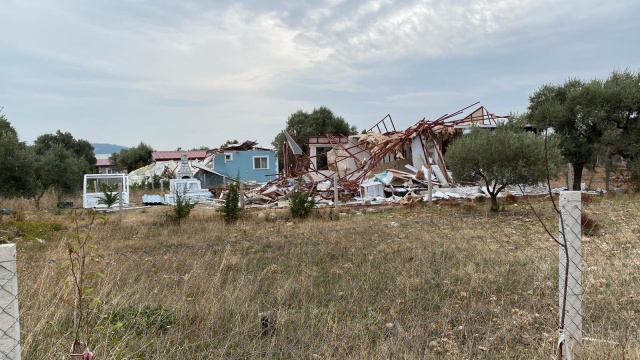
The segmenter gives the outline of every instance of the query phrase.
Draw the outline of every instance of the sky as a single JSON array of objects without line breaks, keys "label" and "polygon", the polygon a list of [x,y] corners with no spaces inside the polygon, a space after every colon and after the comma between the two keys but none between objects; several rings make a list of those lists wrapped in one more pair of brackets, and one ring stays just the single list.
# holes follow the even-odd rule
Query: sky
[{"label": "sky", "polygon": [[111,143],[131,147],[143,142],[158,150],[192,149],[202,146],[216,148],[227,140],[251,140],[268,147],[293,112],[326,106],[359,130],[368,129],[389,113],[399,131],[424,118],[433,120],[478,102],[497,115],[526,112],[529,96],[544,84],[561,84],[571,76],[583,79],[605,78],[614,70],[640,71],[640,1],[634,0],[490,0],[315,1],[285,0],[152,0],[2,0],[2,20],[0,24],[0,107],[23,141],[31,143],[40,135],[60,130],[94,143]]}]

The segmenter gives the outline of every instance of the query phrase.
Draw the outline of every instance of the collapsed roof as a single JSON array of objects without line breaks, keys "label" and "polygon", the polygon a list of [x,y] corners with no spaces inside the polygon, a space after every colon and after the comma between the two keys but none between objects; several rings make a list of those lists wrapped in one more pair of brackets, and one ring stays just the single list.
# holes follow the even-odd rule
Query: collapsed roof
[{"label": "collapsed roof", "polygon": [[375,172],[390,169],[400,170],[405,167],[412,169],[432,168],[441,180],[441,185],[447,186],[451,181],[444,162],[444,151],[447,143],[471,126],[493,128],[508,116],[496,116],[481,105],[466,116],[458,118],[467,110],[479,104],[475,103],[462,109],[434,120],[424,118],[402,132],[397,130],[389,114],[375,124],[365,133],[351,136],[332,135],[314,136],[295,136],[285,132],[284,157],[284,167],[282,177],[272,182],[277,183],[284,178],[301,178],[310,185],[309,189],[313,191],[316,184],[335,178],[341,188],[354,194],[358,192],[361,183]]}]

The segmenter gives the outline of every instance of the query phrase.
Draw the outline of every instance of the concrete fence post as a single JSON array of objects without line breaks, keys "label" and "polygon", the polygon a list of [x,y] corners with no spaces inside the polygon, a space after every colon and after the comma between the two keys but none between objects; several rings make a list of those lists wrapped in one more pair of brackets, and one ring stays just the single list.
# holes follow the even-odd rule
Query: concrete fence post
[{"label": "concrete fence post", "polygon": [[[581,191],[566,191],[560,193],[560,212],[559,241],[567,247],[559,246],[559,315],[562,322],[564,307],[564,327],[560,336],[561,347],[565,358],[573,360],[579,359],[582,354],[582,291],[582,280],[581,225]],[[567,282],[565,295],[565,277],[567,273]]]},{"label": "concrete fence post", "polygon": [[566,167],[567,171],[567,189],[568,191],[572,191],[573,189],[573,170],[572,165],[571,163],[567,163]]},{"label": "concrete fence post", "polygon": [[18,300],[18,284],[16,266],[16,249],[15,244],[9,244],[5,245],[0,245],[0,358],[18,360],[21,358],[20,349],[20,330]]}]

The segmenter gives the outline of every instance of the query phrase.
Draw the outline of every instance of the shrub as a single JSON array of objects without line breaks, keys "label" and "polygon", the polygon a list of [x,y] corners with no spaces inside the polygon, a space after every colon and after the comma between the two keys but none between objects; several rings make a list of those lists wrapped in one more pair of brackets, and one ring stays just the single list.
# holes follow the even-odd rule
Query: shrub
[{"label": "shrub", "polygon": [[225,197],[225,202],[223,206],[218,210],[223,214],[223,218],[226,223],[231,223],[236,222],[238,218],[242,209],[240,208],[239,199],[240,194],[239,189],[239,182],[234,182],[229,185],[229,187]]},{"label": "shrub", "polygon": [[311,213],[316,204],[315,199],[311,198],[309,193],[296,188],[292,192],[290,196],[290,209],[291,213],[294,218],[307,218]]},{"label": "shrub", "polygon": [[100,183],[100,190],[104,196],[102,198],[98,199],[98,203],[106,205],[108,207],[112,207],[119,200],[118,193],[118,184],[114,183],[115,184]]},{"label": "shrub", "polygon": [[180,225],[189,215],[191,211],[195,206],[197,204],[191,202],[186,196],[186,190],[184,193],[174,192],[176,203],[172,208],[166,215],[167,219],[171,222]]}]

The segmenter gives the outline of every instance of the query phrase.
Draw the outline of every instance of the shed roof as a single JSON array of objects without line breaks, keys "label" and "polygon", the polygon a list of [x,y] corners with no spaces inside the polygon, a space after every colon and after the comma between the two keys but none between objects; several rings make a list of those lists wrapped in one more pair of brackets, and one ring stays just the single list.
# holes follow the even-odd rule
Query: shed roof
[{"label": "shed roof", "polygon": [[200,160],[205,158],[207,155],[207,150],[191,150],[189,151],[155,151],[151,154],[154,162],[156,161],[180,160],[182,155],[185,154],[189,160],[198,159]]},{"label": "shed roof", "polygon": [[102,159],[98,158],[97,160],[96,158],[96,166],[100,167],[104,167],[113,166],[113,164],[110,159]]}]

